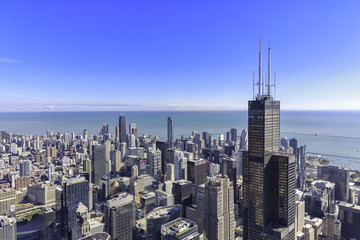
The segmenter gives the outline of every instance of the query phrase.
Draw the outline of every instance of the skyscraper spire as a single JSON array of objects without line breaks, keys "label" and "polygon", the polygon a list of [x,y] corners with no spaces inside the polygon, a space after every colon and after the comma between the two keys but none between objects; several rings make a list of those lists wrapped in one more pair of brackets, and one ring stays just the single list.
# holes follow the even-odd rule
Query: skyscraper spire
[{"label": "skyscraper spire", "polygon": [[269,40],[268,56],[268,95],[271,96],[271,53],[270,46],[270,42]]},{"label": "skyscraper spire", "polygon": [[259,98],[261,97],[262,93],[262,69],[261,54],[261,35],[259,38],[259,91],[258,95],[259,93]]}]

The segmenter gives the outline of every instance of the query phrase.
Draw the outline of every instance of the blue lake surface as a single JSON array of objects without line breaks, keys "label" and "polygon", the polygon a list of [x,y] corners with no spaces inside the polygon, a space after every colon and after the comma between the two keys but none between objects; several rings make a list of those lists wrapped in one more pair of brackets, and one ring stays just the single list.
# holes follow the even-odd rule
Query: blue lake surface
[{"label": "blue lake surface", "polygon": [[[307,151],[310,152],[345,156],[355,158],[360,158],[360,111],[281,111],[281,137],[285,136],[289,138],[298,138],[298,145],[307,145]],[[139,134],[149,134],[159,136],[164,139],[166,138],[166,131],[167,117],[170,116],[174,119],[174,135],[179,138],[181,135],[190,136],[192,131],[200,132],[205,131],[211,132],[215,138],[221,133],[226,133],[231,128],[237,128],[240,135],[242,129],[247,128],[247,111],[243,111],[180,111],[172,112],[158,111],[124,112],[127,124],[135,122],[139,130]],[[90,134],[98,134],[101,128],[103,123],[108,123],[110,131],[113,133],[116,125],[118,125],[118,118],[121,112],[30,112],[8,113],[1,112],[0,115],[0,130],[13,133],[26,134],[44,135],[47,128],[53,132],[68,133],[81,133],[86,128]],[[360,160],[354,159],[334,159],[331,164],[360,170]]]}]

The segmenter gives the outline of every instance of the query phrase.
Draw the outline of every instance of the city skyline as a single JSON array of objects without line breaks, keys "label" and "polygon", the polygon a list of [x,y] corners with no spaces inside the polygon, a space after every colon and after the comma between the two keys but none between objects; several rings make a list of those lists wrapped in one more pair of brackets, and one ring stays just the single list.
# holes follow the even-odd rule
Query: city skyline
[{"label": "city skyline", "polygon": [[[246,110],[246,100],[252,98],[252,71],[257,71],[257,39],[261,35],[264,39],[262,50],[265,57],[269,39],[273,50],[273,72],[277,72],[277,87],[276,98],[284,101],[283,110],[360,110],[360,98],[357,93],[360,60],[358,59],[360,34],[352,29],[360,23],[356,10],[360,7],[356,1],[344,3],[320,1],[305,4],[283,2],[276,4],[264,2],[248,3],[232,2],[225,4],[206,1],[191,2],[187,1],[176,2],[160,1],[129,3],[110,2],[106,4],[97,4],[93,2],[67,2],[60,4],[48,2],[33,4],[24,1],[21,5],[12,3],[3,3],[0,12],[0,27],[3,36],[0,40],[0,82],[2,86],[0,93],[0,111],[66,111],[110,109],[119,111],[142,110]],[[210,94],[198,94],[194,90]]]}]

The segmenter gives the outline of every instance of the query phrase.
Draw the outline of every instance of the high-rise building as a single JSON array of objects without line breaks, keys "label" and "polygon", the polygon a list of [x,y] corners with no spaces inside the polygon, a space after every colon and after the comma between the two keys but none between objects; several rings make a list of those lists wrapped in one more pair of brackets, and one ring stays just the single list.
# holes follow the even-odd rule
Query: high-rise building
[{"label": "high-rise building", "polygon": [[63,187],[64,197],[63,203],[62,207],[65,215],[64,222],[67,229],[67,233],[70,233],[71,229],[72,219],[72,211],[78,204],[80,202],[86,206],[88,209],[89,207],[89,182],[83,177],[75,177],[77,178],[73,178],[67,179],[67,180]]},{"label": "high-rise building", "polygon": [[342,224],[341,225],[341,237],[348,240],[349,239],[359,239],[360,237],[360,205],[356,205],[344,202],[340,202],[339,205],[339,213],[338,217]]},{"label": "high-rise building", "polygon": [[111,235],[111,239],[116,240],[129,239],[133,239],[133,227],[135,226],[136,206],[133,195],[126,193],[121,193],[106,202],[106,205],[104,206],[105,220],[105,231]]},{"label": "high-rise building", "polygon": [[4,215],[0,215],[0,239],[9,240],[16,240],[17,238],[17,230],[16,219],[13,217],[8,217]]},{"label": "high-rise building", "polygon": [[297,139],[293,138],[292,137],[289,141],[289,146],[293,148],[293,153],[297,159],[298,150],[297,152],[298,147],[296,146],[298,146],[298,142]]},{"label": "high-rise building", "polygon": [[119,128],[120,142],[123,143],[123,142],[125,143],[127,142],[126,125],[125,117],[124,115],[120,115],[119,118]]},{"label": "high-rise building", "polygon": [[281,137],[281,141],[280,145],[286,150],[286,149],[289,145],[289,142],[287,137],[283,137],[282,139]]},{"label": "high-rise building", "polygon": [[206,182],[207,172],[207,161],[204,159],[193,159],[195,160],[191,160],[187,161],[187,179],[193,183],[193,184],[200,185],[205,183]]},{"label": "high-rise building", "polygon": [[174,200],[175,204],[181,204],[183,207],[182,215],[185,217],[186,213],[186,211],[185,207],[191,204],[192,204],[193,196],[193,189],[192,182],[191,182],[187,180],[178,180],[173,183],[173,189]]},{"label": "high-rise building", "polygon": [[350,170],[345,168],[341,168],[336,166],[318,166],[317,170],[318,174],[318,176],[317,176],[319,180],[329,181],[333,183],[335,183],[335,200],[343,201],[348,202],[349,198],[349,188]]},{"label": "high-rise building", "polygon": [[91,168],[91,160],[89,159],[85,159],[83,162],[83,172],[86,173],[87,173],[88,177],[89,178],[87,178],[89,182],[92,182],[91,173],[92,173]]},{"label": "high-rise building", "polygon": [[168,147],[168,143],[164,141],[157,140],[156,143],[156,149],[159,149],[161,152],[161,166],[162,174],[165,174],[167,161],[166,160],[166,155],[168,154],[166,154]]},{"label": "high-rise building", "polygon": [[92,158],[93,158],[91,162],[92,164],[91,171],[92,169],[92,175],[91,173],[92,178],[92,182],[98,186],[100,186],[100,179],[104,176],[108,174],[107,164],[107,160],[111,160],[110,159],[106,159],[106,146],[105,144],[103,145],[94,145],[93,148],[93,153]]},{"label": "high-rise building", "polygon": [[174,164],[174,169],[175,181],[182,179],[187,179],[187,159],[185,156],[183,151],[175,151]]},{"label": "high-rise building", "polygon": [[205,190],[204,219],[204,228],[207,240],[215,240],[220,239],[227,240],[231,240],[235,239],[235,220],[233,194],[234,193],[232,183],[227,177],[221,177],[220,176],[211,179],[205,186]]},{"label": "high-rise building", "polygon": [[236,142],[237,138],[237,129],[233,128],[230,130],[231,140],[230,138],[231,141]]},{"label": "high-rise building", "polygon": [[243,129],[240,137],[240,149],[245,150],[247,150],[248,146],[248,133],[247,129]]},{"label": "high-rise building", "polygon": [[327,181],[318,180],[311,183],[311,191],[312,195],[311,200],[312,198],[311,205],[311,215],[316,217],[323,218],[325,213],[334,213],[335,207],[335,184]]},{"label": "high-rise building", "polygon": [[297,154],[296,158],[297,156],[296,162],[297,160],[296,169],[296,184],[297,188],[302,189],[300,190],[305,190],[306,184],[306,145],[299,147],[296,152]]},{"label": "high-rise building", "polygon": [[129,126],[129,135],[131,136],[133,133],[133,129],[137,128],[136,127],[136,123],[130,123]]},{"label": "high-rise building", "polygon": [[338,221],[338,217],[337,214],[327,214],[329,213],[325,214],[325,219],[323,223],[323,234],[326,240],[341,240],[341,223],[339,219]]},{"label": "high-rise building", "polygon": [[244,206],[244,216],[243,239],[294,239],[295,235],[295,157],[291,155],[279,153],[280,127],[280,101],[275,100],[271,95],[270,70],[270,47],[269,49],[267,94],[262,88],[261,51],[261,43],[260,41],[259,62],[259,72],[258,93],[255,99],[249,102],[248,107],[248,152],[244,152],[243,159],[243,184]]},{"label": "high-rise building", "polygon": [[24,160],[20,161],[20,175],[21,177],[26,176],[30,176],[31,174],[31,165],[32,165],[30,160]]},{"label": "high-rise building", "polygon": [[160,180],[162,171],[161,170],[161,151],[159,150],[150,150],[148,154],[148,160],[149,170],[149,174],[155,178],[158,182]]},{"label": "high-rise building", "polygon": [[168,116],[167,123],[167,140],[168,138],[169,147],[172,148],[173,146],[173,118],[169,117]]}]

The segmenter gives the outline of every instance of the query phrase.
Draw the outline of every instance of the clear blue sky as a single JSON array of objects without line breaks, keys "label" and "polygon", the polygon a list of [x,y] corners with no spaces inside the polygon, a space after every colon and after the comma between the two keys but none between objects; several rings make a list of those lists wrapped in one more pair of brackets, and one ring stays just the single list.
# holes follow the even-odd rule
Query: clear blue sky
[{"label": "clear blue sky", "polygon": [[90,110],[111,108],[140,109],[246,109],[248,99],[252,99],[252,72],[258,68],[258,36],[263,36],[263,66],[266,67],[267,42],[271,40],[272,58],[272,70],[277,72],[277,98],[281,100],[282,109],[360,109],[360,1],[242,1],[178,0],[56,1],[0,1],[0,110],[31,110],[42,105],[76,109],[86,107]]}]

